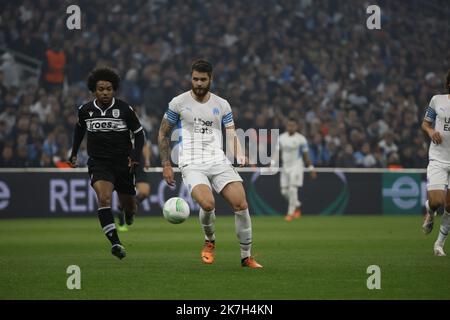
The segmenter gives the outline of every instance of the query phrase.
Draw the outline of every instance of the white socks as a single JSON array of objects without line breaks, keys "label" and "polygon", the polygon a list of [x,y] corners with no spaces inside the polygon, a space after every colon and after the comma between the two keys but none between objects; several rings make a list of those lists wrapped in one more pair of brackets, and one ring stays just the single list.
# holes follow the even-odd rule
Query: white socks
[{"label": "white socks", "polygon": [[281,193],[288,202],[288,210],[287,214],[289,215],[293,215],[297,207],[300,207],[301,203],[298,198],[298,187],[294,186],[290,186],[292,187],[285,187],[281,189]]},{"label": "white socks", "polygon": [[236,232],[240,245],[241,259],[251,256],[252,232],[251,218],[250,217],[248,207],[247,209],[240,211],[235,212],[235,222]]},{"label": "white socks", "polygon": [[292,186],[290,187],[289,188],[289,200],[288,213],[289,215],[293,215],[295,211],[296,208],[300,206],[300,203],[298,199],[298,189],[296,186]]},{"label": "white socks", "polygon": [[200,207],[199,215],[199,219],[203,229],[205,236],[205,240],[214,241],[215,239],[215,224],[214,226],[215,218],[215,210],[209,211],[205,211],[201,208]]},{"label": "white socks", "polygon": [[281,189],[281,193],[286,200],[289,201],[289,189],[288,187],[284,187],[282,188]]},{"label": "white socks", "polygon": [[[252,227],[251,220],[248,209],[235,212],[235,227],[238,240],[239,240],[240,246],[241,259],[251,256],[252,234]],[[202,226],[205,236],[205,240],[214,241],[215,239],[215,210],[208,212],[200,208],[199,215],[199,219]]]},{"label": "white socks", "polygon": [[446,239],[448,235],[450,227],[450,213],[449,213],[445,210],[443,215],[442,215],[440,228],[438,237],[437,241],[443,248]]}]

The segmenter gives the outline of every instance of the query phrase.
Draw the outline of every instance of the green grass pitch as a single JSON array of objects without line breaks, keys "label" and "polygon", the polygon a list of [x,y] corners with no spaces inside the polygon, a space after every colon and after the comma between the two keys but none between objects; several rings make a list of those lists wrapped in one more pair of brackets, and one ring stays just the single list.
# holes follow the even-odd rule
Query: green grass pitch
[{"label": "green grass pitch", "polygon": [[[127,258],[119,260],[111,255],[109,242],[105,238],[95,217],[89,218],[30,219],[4,220],[0,222],[0,299],[203,299],[207,300],[230,299],[450,299],[450,257],[434,257],[432,247],[437,234],[440,218],[431,236],[422,235],[420,216],[334,217],[318,217],[306,216],[289,223],[278,217],[253,217],[254,241],[253,250],[264,269],[247,269],[240,266],[239,248],[234,230],[234,218],[230,216],[218,216],[216,220],[216,262],[212,265],[201,264],[200,254],[203,238],[197,217],[192,216],[184,224],[171,225],[162,218],[138,217],[129,232],[119,234],[127,250]],[[66,288],[67,275],[66,270],[69,265],[78,265],[81,270],[81,290],[70,290]],[[368,265],[378,265],[381,269],[381,290],[369,290],[366,285]]]}]

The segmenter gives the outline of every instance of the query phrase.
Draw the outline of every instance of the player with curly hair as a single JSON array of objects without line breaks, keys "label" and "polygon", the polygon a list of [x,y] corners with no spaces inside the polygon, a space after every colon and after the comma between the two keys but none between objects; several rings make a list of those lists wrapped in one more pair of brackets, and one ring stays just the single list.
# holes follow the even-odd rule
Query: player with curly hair
[{"label": "player with curly hair", "polygon": [[[120,77],[112,70],[108,68],[100,68],[92,71],[88,78],[87,84],[90,91],[94,93],[95,99],[78,107],[78,121],[75,126],[73,138],[73,146],[69,162],[72,167],[77,167],[77,152],[87,130],[88,170],[92,186],[97,196],[98,204],[98,217],[104,233],[112,245],[111,253],[120,259],[126,256],[125,249],[121,243],[118,236],[111,207],[112,194],[114,190],[117,192],[121,207],[125,213],[126,224],[132,224],[137,208],[135,197],[135,182],[134,171],[140,160],[145,138],[144,131],[133,108],[127,103],[114,97],[119,87]],[[133,145],[131,135],[134,135],[134,147]]]}]

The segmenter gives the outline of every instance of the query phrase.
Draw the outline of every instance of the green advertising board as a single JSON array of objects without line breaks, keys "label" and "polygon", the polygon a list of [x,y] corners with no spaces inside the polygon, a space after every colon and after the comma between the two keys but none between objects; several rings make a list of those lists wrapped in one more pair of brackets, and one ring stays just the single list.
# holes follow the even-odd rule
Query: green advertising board
[{"label": "green advertising board", "polygon": [[401,173],[390,172],[382,174],[383,214],[419,214],[422,212],[423,202],[425,184],[422,181],[423,174],[419,173]]}]

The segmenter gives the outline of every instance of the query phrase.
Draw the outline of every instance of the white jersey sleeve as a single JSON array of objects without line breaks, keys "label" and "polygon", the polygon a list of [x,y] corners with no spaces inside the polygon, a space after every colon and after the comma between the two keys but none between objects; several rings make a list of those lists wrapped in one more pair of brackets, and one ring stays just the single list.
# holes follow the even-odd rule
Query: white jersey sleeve
[{"label": "white jersey sleeve", "polygon": [[299,156],[302,157],[303,155],[304,154],[309,152],[308,143],[306,139],[302,134],[300,137],[300,145]]},{"label": "white jersey sleeve", "polygon": [[180,115],[179,105],[176,99],[175,98],[170,101],[169,106],[165,114],[164,113],[164,118],[168,120],[171,125],[175,125],[179,121]]},{"label": "white jersey sleeve", "polygon": [[437,116],[436,109],[435,101],[435,97],[434,95],[430,101],[429,105],[426,110],[426,114],[425,115],[424,120],[430,122],[435,122]]},{"label": "white jersey sleeve", "polygon": [[226,127],[234,126],[233,116],[230,104],[225,100],[223,100],[222,107],[222,124],[225,128]]}]

